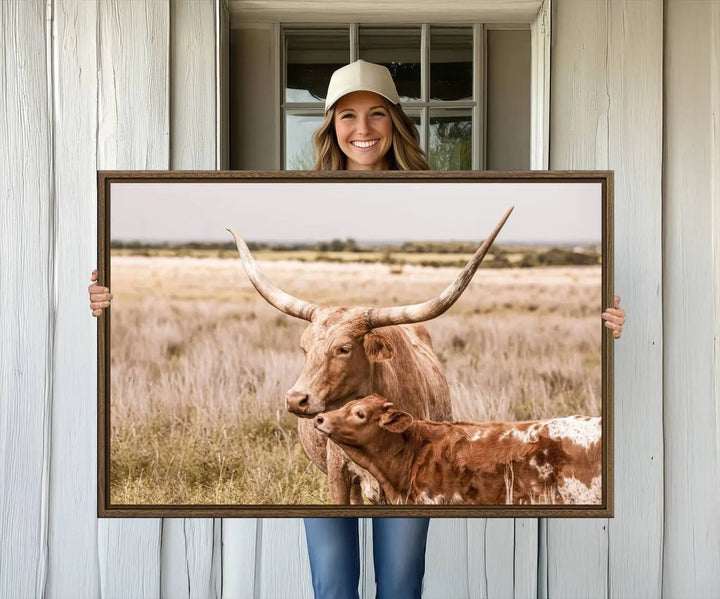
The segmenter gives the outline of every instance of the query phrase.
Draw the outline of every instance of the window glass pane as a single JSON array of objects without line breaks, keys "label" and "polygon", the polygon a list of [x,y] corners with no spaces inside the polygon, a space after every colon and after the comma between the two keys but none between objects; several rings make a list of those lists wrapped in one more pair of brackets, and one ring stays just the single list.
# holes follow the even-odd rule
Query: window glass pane
[{"label": "window glass pane", "polygon": [[469,110],[431,110],[429,128],[430,133],[429,148],[429,162],[432,170],[471,170],[472,160],[472,118]]},{"label": "window glass pane", "polygon": [[421,43],[421,31],[420,27],[402,28],[359,27],[359,58],[371,62],[384,65],[389,69],[392,75],[402,102],[421,99],[421,84],[420,71],[421,55],[420,51]]},{"label": "window glass pane", "polygon": [[431,27],[430,42],[430,96],[432,100],[473,100],[472,86],[473,80],[473,33],[471,27]]},{"label": "window glass pane", "polygon": [[413,122],[419,135],[419,144],[421,148],[425,148],[424,132],[421,126],[421,117],[419,113],[412,111],[405,110],[405,111]]},{"label": "window glass pane", "polygon": [[349,39],[349,29],[325,29],[321,30],[285,31],[286,65],[286,78],[285,101],[290,102],[305,102],[324,101],[330,77],[336,69],[348,63],[350,58]]},{"label": "window glass pane", "polygon": [[314,163],[314,150],[312,142],[312,136],[315,131],[322,123],[325,117],[321,114],[287,114],[285,121],[285,170],[312,170]]}]

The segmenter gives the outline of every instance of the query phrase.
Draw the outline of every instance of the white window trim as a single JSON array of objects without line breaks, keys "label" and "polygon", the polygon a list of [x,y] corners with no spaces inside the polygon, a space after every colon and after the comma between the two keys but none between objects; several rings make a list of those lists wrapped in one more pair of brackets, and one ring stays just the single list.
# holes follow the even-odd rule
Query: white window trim
[{"label": "white window trim", "polygon": [[285,143],[285,133],[284,112],[281,104],[285,91],[285,75],[283,61],[284,52],[282,46],[282,31],[279,23],[274,23],[273,26],[272,62],[276,76],[274,77],[273,102],[275,115],[276,133],[273,145],[274,147],[274,154],[273,158],[276,170],[282,170],[285,159],[286,150]]},{"label": "white window trim", "polygon": [[[540,0],[538,10],[531,19],[506,24],[492,23],[473,25],[482,30],[482,36],[478,30],[474,32],[474,58],[478,65],[484,65],[484,56],[486,44],[486,33],[488,29],[516,29],[529,27],[531,32],[531,133],[530,166],[531,170],[549,170],[550,78],[551,0]],[[281,169],[285,159],[284,124],[282,104],[284,97],[284,83],[282,37],[280,23],[273,23],[274,50],[273,63],[279,76],[273,91],[277,122],[279,126],[275,154],[276,168]],[[283,16],[286,25],[316,27],[325,25],[330,26],[347,25],[347,12],[344,20],[338,19],[338,15],[330,12],[313,23],[307,23],[307,12],[300,22],[291,17],[298,14],[290,12],[262,13],[268,16],[261,18],[261,13],[249,12],[246,3],[240,0],[230,1],[231,16],[234,22]],[[486,74],[482,68],[478,80],[473,82],[474,97],[483,99],[473,108],[473,119],[476,124],[473,142],[472,168],[477,171],[485,162],[485,124],[486,98],[478,93],[480,86],[486,90],[485,80]],[[441,24],[457,22],[457,14],[445,13],[445,19],[433,18],[433,13],[422,10],[422,3],[418,3],[417,10],[413,12],[421,21]],[[357,44],[352,43],[358,37],[358,24],[350,24],[351,60],[358,59],[354,55]],[[288,9],[287,3],[280,1],[269,1],[265,4]],[[478,21],[489,18],[482,10],[473,15],[473,20]],[[496,18],[502,2],[497,2],[492,18]],[[394,20],[389,18],[384,21],[389,24]],[[429,127],[425,118],[425,130]],[[485,41],[477,44],[478,39]],[[509,8],[512,2],[506,2]],[[298,3],[292,6],[300,8]]]},{"label": "white window trim", "polygon": [[482,102],[476,102],[472,116],[476,126],[473,131],[471,166],[473,170],[480,170],[485,165],[486,147],[486,139],[485,130],[486,124],[487,102],[486,91],[487,87],[485,61],[487,46],[486,36],[483,24],[474,24],[473,40],[474,38],[473,61],[479,67],[473,71],[476,76],[473,82],[473,97],[482,98]]},{"label": "white window trim", "polygon": [[531,25],[531,140],[530,169],[535,170],[549,170],[550,110],[550,71],[551,49],[551,0],[545,0],[535,20]]},{"label": "white window trim", "polygon": [[334,0],[228,0],[233,28],[240,23],[267,22],[346,23],[350,21],[384,23],[408,23],[408,15],[419,15],[417,23],[465,23],[472,22],[532,24],[543,4],[543,0],[446,0],[442,3],[435,0],[361,0],[354,2],[350,9],[347,3]]}]

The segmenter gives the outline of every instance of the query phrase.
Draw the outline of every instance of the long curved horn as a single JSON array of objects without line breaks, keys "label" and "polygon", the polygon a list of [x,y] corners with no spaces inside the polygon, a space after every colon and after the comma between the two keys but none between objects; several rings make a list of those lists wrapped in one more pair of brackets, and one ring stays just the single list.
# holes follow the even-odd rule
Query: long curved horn
[{"label": "long curved horn", "polygon": [[505,214],[493,231],[480,246],[473,257],[464,268],[453,283],[436,297],[423,303],[405,306],[378,308],[373,308],[367,313],[366,321],[370,328],[374,328],[392,325],[416,323],[430,320],[444,313],[457,301],[469,283],[493,242],[505,223],[514,207],[513,205]]},{"label": "long curved horn", "polygon": [[250,280],[258,292],[266,301],[279,310],[291,316],[309,321],[318,306],[314,304],[296,298],[285,292],[269,281],[259,268],[244,240],[234,230],[227,228],[234,238],[244,268]]}]

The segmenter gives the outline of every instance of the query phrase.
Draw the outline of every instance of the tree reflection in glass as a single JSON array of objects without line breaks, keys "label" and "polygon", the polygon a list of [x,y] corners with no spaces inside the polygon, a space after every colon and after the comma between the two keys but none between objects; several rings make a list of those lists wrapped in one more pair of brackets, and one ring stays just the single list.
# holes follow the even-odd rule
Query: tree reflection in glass
[{"label": "tree reflection in glass", "polygon": [[461,110],[439,110],[431,112],[429,127],[430,131],[429,148],[428,156],[430,165],[433,170],[472,170],[472,120],[469,111]]}]

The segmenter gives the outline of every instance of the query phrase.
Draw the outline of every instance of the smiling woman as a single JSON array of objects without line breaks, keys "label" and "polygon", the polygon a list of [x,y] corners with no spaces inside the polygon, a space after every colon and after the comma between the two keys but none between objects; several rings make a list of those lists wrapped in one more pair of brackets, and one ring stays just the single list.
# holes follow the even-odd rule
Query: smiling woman
[{"label": "smiling woman", "polygon": [[316,159],[314,170],[429,170],[427,159],[419,145],[419,136],[415,125],[399,104],[400,98],[388,68],[359,60],[335,71],[330,81],[325,105],[326,117],[313,137]]},{"label": "smiling woman", "polygon": [[[330,80],[326,97],[324,122],[313,137],[316,156],[315,170],[429,170],[429,165],[419,145],[419,136],[414,124],[400,106],[400,98],[389,70],[383,66],[358,60],[335,71]],[[373,518],[374,562],[378,597],[394,597],[398,599],[420,599],[425,565],[425,553],[429,518]],[[304,518],[315,599],[357,598],[360,568],[358,518]],[[325,452],[328,462],[327,473],[331,475],[330,463],[348,462],[336,445],[325,440]],[[440,368],[441,386],[447,384]],[[451,416],[449,405],[442,417]]]}]

